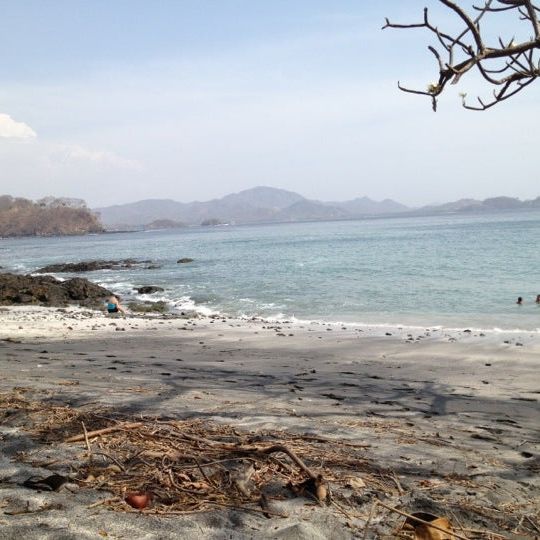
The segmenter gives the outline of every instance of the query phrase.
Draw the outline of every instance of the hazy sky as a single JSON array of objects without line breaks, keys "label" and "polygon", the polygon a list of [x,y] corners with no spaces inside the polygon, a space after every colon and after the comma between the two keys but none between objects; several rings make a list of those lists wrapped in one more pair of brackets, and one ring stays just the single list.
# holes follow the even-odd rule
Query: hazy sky
[{"label": "hazy sky", "polygon": [[[85,198],[92,207],[152,198],[171,198],[182,201],[206,200],[261,184],[292,190],[314,199],[343,200],[365,195],[375,199],[392,198],[411,205],[502,195],[532,198],[540,195],[538,156],[539,82],[503,105],[482,114],[461,110],[459,92],[473,93],[478,81],[465,79],[440,100],[439,112],[433,114],[428,99],[401,93],[396,87],[397,80],[424,88],[436,78],[436,68],[426,48],[431,41],[423,31],[380,30],[386,16],[401,22],[420,21],[424,4],[437,8],[436,0],[271,0],[0,0],[0,192],[34,199],[47,195]],[[437,9],[439,26],[455,24],[455,16]],[[512,26],[509,37],[518,33]]]}]

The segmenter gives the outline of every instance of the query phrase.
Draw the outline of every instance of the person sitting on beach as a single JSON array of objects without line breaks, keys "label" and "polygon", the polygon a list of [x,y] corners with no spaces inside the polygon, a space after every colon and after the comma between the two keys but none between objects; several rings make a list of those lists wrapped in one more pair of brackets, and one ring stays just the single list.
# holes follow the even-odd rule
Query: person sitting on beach
[{"label": "person sitting on beach", "polygon": [[126,313],[124,309],[120,304],[120,300],[117,296],[113,295],[112,295],[108,298],[107,303],[107,312],[110,314],[116,313],[120,312],[125,315]]},{"label": "person sitting on beach", "polygon": [[522,297],[518,297],[516,304],[521,305],[522,305],[522,301],[523,301]]}]

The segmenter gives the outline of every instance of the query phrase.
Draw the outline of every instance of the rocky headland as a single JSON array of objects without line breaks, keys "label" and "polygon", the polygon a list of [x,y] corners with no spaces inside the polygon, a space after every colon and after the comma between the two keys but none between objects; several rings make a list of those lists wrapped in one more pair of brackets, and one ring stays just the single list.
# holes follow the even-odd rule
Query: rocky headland
[{"label": "rocky headland", "polygon": [[103,227],[97,215],[87,208],[84,201],[76,199],[60,199],[49,197],[35,202],[22,198],[15,198],[4,194],[0,199],[0,237],[36,236],[75,235],[103,232]]}]

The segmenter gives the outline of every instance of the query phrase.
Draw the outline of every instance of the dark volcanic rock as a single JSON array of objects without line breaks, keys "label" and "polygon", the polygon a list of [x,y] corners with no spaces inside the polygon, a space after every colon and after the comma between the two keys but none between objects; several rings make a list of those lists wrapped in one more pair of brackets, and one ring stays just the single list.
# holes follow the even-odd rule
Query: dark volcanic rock
[{"label": "dark volcanic rock", "polygon": [[51,306],[62,306],[74,303],[89,307],[96,307],[102,305],[105,297],[111,294],[108,290],[83,278],[75,278],[64,281],[60,281],[50,276],[31,276],[6,273],[0,275],[0,305],[33,304]]},{"label": "dark volcanic rock", "polygon": [[159,301],[157,302],[146,302],[142,303],[134,302],[129,303],[129,308],[132,312],[137,313],[152,313],[156,312],[161,313],[166,313],[170,310],[166,302]]},{"label": "dark volcanic rock", "polygon": [[178,260],[177,263],[181,264],[185,263],[189,263],[194,261],[194,259],[190,258],[182,258]]},{"label": "dark volcanic rock", "polygon": [[164,289],[160,287],[156,286],[143,286],[136,289],[139,294],[152,294],[156,292],[160,292],[164,291]]},{"label": "dark volcanic rock", "polygon": [[62,263],[49,265],[40,269],[36,270],[36,273],[52,273],[75,272],[87,272],[105,269],[125,269],[135,267],[149,267],[145,265],[153,262],[149,260],[138,261],[134,259],[123,259],[125,260],[109,261],[99,260],[87,261],[83,261],[76,263]]}]

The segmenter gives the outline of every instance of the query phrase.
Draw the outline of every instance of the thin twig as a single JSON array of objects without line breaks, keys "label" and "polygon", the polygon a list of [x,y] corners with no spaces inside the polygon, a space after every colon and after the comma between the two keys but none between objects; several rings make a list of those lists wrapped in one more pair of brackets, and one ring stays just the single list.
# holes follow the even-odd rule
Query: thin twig
[{"label": "thin twig", "polygon": [[100,500],[87,506],[87,508],[92,508],[111,503],[115,502],[119,502],[122,500],[118,497],[112,497],[114,498],[109,498]]},{"label": "thin twig", "polygon": [[380,501],[376,500],[375,500],[371,508],[366,522],[364,531],[363,540],[366,540],[367,538],[370,523],[374,515],[376,508]]},{"label": "thin twig", "polygon": [[89,460],[91,461],[92,459],[92,452],[89,439],[88,434],[84,421],[81,421],[85,441],[88,453]]},{"label": "thin twig", "polygon": [[536,530],[536,531],[540,533],[540,529],[532,520],[529,516],[525,515],[525,517],[529,522]]},{"label": "thin twig", "polygon": [[119,424],[115,426],[110,427],[86,433],[86,437],[84,433],[82,434],[70,437],[64,440],[65,443],[69,443],[78,442],[85,439],[87,437],[92,438],[102,435],[112,433],[117,431],[133,429],[143,426],[144,424],[140,422],[132,423]]},{"label": "thin twig", "polygon": [[217,501],[207,501],[208,504],[226,507],[230,508],[252,512],[272,515],[278,517],[286,518],[289,517],[288,515],[275,512],[268,510],[241,506],[233,504],[219,502]]},{"label": "thin twig", "polygon": [[405,491],[404,491],[398,478],[395,472],[393,470],[390,476],[390,477],[394,482],[398,490],[400,496],[404,495]]},{"label": "thin twig", "polygon": [[[448,530],[441,527],[435,525],[429,522],[417,517],[413,515],[402,511],[378,501],[377,504],[391,511],[399,514],[411,520],[421,523],[439,531],[449,534]],[[470,540],[466,537],[458,534],[454,532],[450,532],[454,537],[460,540]]]}]

